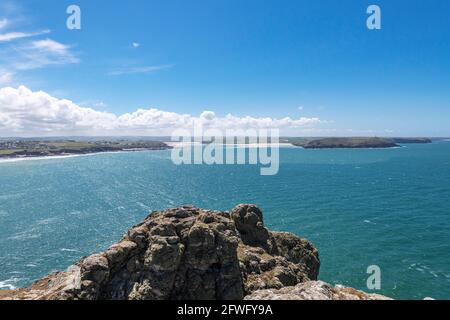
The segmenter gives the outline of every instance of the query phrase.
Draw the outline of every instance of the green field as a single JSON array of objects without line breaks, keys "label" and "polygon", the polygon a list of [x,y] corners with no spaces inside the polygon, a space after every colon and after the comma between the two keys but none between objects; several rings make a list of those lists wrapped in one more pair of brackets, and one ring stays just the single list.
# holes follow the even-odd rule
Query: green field
[{"label": "green field", "polygon": [[0,155],[11,155],[17,152],[20,152],[24,150],[18,149],[10,149],[12,150],[4,149],[0,149]]}]

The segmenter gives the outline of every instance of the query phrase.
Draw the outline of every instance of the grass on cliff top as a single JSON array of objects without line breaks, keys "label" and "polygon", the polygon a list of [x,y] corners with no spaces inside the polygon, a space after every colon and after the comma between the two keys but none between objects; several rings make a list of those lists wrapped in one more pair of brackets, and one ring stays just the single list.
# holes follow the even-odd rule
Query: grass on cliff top
[{"label": "grass on cliff top", "polygon": [[10,155],[15,153],[16,152],[20,152],[24,150],[18,149],[3,149],[1,150],[0,151],[0,155]]},{"label": "grass on cliff top", "polygon": [[57,148],[86,148],[90,147],[95,146],[94,144],[87,142],[80,142],[76,141],[78,142],[55,142],[47,143],[48,146],[51,146]]}]

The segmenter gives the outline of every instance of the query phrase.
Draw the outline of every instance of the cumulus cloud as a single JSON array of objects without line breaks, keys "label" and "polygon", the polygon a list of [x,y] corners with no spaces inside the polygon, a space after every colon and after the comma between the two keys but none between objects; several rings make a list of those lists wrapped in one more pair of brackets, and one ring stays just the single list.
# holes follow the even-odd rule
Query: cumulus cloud
[{"label": "cumulus cloud", "polygon": [[102,130],[110,130],[113,123],[116,117],[112,114],[101,112],[88,108],[83,108],[67,100],[55,98],[42,91],[34,92],[23,86],[17,89],[9,87],[0,89],[0,135],[4,136],[25,135],[42,135],[63,134],[78,133]]},{"label": "cumulus cloud", "polygon": [[23,85],[18,88],[7,87],[0,89],[0,136],[53,136],[76,135],[170,135],[175,129],[184,129],[191,130],[194,124],[200,122],[208,128],[227,129],[239,129],[278,128],[282,130],[290,128],[303,128],[307,130],[322,121],[317,118],[305,118],[293,119],[289,117],[278,119],[268,117],[260,118],[248,116],[240,117],[229,114],[223,117],[219,117],[213,111],[205,111],[199,116],[169,112],[153,108],[147,109],[139,109],[131,113],[126,113],[118,116],[114,114],[80,106],[66,99],[58,99],[42,91],[33,92]]}]

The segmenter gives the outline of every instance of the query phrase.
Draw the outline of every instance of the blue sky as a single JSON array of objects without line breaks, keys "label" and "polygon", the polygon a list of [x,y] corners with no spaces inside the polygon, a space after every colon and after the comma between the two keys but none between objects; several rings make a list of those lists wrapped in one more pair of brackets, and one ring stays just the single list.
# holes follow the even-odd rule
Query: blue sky
[{"label": "blue sky", "polygon": [[[4,73],[2,87],[23,85],[35,92],[41,90],[58,99],[68,99],[81,106],[119,115],[132,112],[139,108],[151,108],[182,114],[200,115],[204,110],[214,111],[217,116],[226,115],[281,118],[319,118],[322,122],[305,131],[288,130],[287,133],[303,135],[409,135],[450,136],[450,4],[447,0],[419,1],[394,0],[288,1],[223,0],[179,1],[33,0],[21,1],[2,0],[0,7],[0,20],[8,21],[8,25],[0,29],[0,35],[12,32],[23,32],[37,35],[0,42],[0,72]],[[27,47],[27,41],[49,40],[64,47],[54,49],[59,55],[53,63],[40,57],[33,67],[12,68]],[[82,14],[82,30],[66,29],[66,7],[72,3],[80,6]],[[378,4],[382,11],[382,29],[374,31],[366,28],[366,9],[371,4]],[[40,42],[41,48],[49,48],[48,42]]]}]

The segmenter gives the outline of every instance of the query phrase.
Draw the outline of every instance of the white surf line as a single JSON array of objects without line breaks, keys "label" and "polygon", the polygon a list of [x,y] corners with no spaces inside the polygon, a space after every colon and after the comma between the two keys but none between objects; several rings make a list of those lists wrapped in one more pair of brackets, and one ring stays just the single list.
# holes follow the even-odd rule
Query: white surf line
[{"label": "white surf line", "polygon": [[[223,146],[226,148],[264,148],[277,147],[277,146],[281,148],[297,148],[297,147],[290,143],[281,143],[277,144],[263,143],[241,144],[229,144],[217,143],[213,143],[214,145],[219,146]],[[209,145],[208,143],[202,144],[204,143],[196,142],[164,142],[168,145],[174,148],[179,148],[193,146],[205,146]]]},{"label": "white surf line", "polygon": [[65,155],[51,156],[31,157],[9,158],[0,159],[0,164],[7,163],[11,163],[25,161],[37,161],[50,160],[67,159],[71,158],[80,157],[94,156],[104,154],[108,154],[131,153],[135,152],[154,151],[162,151],[157,149],[155,150],[148,149],[144,149],[142,150],[129,150],[113,151],[99,152],[83,154],[75,154]]}]

